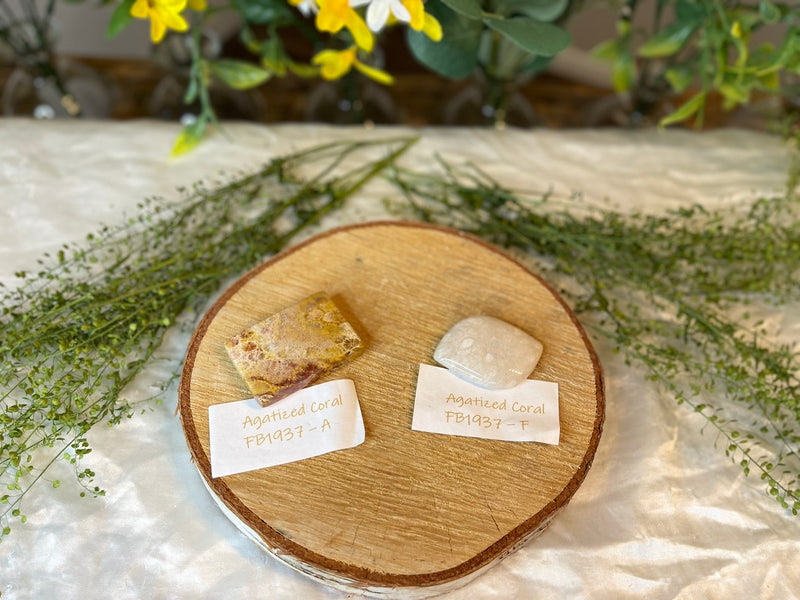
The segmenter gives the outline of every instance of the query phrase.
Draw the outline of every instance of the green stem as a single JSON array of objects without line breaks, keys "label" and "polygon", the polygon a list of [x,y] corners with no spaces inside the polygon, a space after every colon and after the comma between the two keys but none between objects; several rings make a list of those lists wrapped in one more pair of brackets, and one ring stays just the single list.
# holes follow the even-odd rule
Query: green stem
[{"label": "green stem", "polygon": [[[415,140],[407,138],[393,139],[386,156],[338,174],[343,160],[355,152],[386,144],[386,140],[327,144],[274,160],[269,166],[270,178],[250,176],[189,201],[187,210],[161,214],[162,220],[140,230],[150,219],[131,220],[123,227],[105,230],[87,252],[76,250],[72,260],[37,275],[45,281],[39,286],[33,280],[1,297],[6,320],[1,327],[7,346],[3,353],[10,358],[9,347],[19,354],[0,365],[0,381],[4,387],[3,407],[13,419],[0,433],[0,481],[21,493],[8,499],[12,505],[0,515],[2,523],[14,516],[23,498],[67,448],[84,440],[84,435],[99,422],[116,423],[132,406],[121,398],[122,391],[141,372],[163,340],[168,327],[161,321],[166,314],[172,323],[183,312],[205,302],[225,278],[252,266],[266,254],[281,250],[303,229],[314,225],[396,160]],[[283,185],[252,220],[239,221],[235,210],[250,202],[267,182]],[[292,178],[289,169],[325,161],[310,178]],[[39,455],[71,432],[75,435],[40,467]],[[35,473],[26,481],[28,464],[20,471],[20,459],[34,459]],[[295,208],[292,226],[284,231],[285,213]],[[169,235],[169,244],[152,246],[161,235]],[[209,218],[223,231],[217,236],[208,226]],[[110,248],[119,244],[119,252],[100,252],[96,247]],[[75,289],[79,295],[61,303]],[[43,402],[43,398],[58,399],[62,402]],[[128,264],[138,251],[142,255]]]}]

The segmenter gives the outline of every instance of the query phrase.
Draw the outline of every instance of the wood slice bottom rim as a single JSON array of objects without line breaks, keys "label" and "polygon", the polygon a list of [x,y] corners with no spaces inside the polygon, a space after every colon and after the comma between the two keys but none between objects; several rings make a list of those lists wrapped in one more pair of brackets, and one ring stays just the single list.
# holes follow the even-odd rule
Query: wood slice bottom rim
[{"label": "wood slice bottom rim", "polygon": [[[605,406],[602,372],[594,350],[576,317],[551,286],[499,250],[463,232],[417,223],[391,221],[367,223],[330,230],[285,251],[245,274],[226,291],[201,320],[188,348],[179,389],[179,414],[192,457],[210,493],[229,518],[256,543],[288,565],[328,586],[365,595],[421,598],[461,586],[543,531],[579,488],[593,460],[602,430]],[[224,340],[251,324],[316,291],[328,291],[367,342],[363,355],[321,380],[348,378],[355,381],[367,433],[365,442],[359,447],[273,468],[211,479],[208,443],[208,406],[250,397],[224,353]],[[484,313],[516,325],[545,343],[545,352],[531,378],[558,382],[562,439],[555,448],[528,442],[502,442],[414,432],[410,429],[418,364],[433,364],[434,345],[458,319]]]}]

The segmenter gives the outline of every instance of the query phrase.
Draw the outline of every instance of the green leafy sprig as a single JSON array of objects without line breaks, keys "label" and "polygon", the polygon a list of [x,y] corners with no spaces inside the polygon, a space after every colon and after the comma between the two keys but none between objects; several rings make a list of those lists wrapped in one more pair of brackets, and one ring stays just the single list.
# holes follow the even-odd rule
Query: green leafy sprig
[{"label": "green leafy sprig", "polygon": [[[273,160],[259,171],[211,190],[195,185],[179,203],[153,199],[141,203],[138,213],[118,227],[105,227],[81,244],[68,244],[41,260],[37,273],[17,272],[22,281],[20,287],[0,289],[0,516],[0,539],[10,532],[13,518],[25,521],[21,503],[30,489],[44,478],[49,468],[61,458],[73,464],[84,495],[104,495],[102,488],[93,485],[94,471],[82,467],[81,459],[92,451],[86,434],[99,423],[115,424],[132,415],[136,405],[125,398],[125,389],[155,354],[167,331],[183,313],[201,308],[226,279],[236,275],[284,247],[301,231],[319,222],[323,216],[339,208],[351,194],[397,158],[414,140],[332,143]],[[341,162],[362,149],[373,154],[386,147],[386,156],[378,160],[358,160],[358,166],[345,171]],[[299,176],[299,170],[313,170],[309,176]]]},{"label": "green leafy sprig", "polygon": [[[682,98],[681,104],[659,121],[664,126],[694,118],[698,125],[702,123],[707,102],[714,93],[720,95],[725,110],[750,104],[755,94],[791,94],[793,90],[782,88],[781,74],[796,74],[800,65],[800,10],[796,3],[776,0],[658,0],[655,5],[637,0],[624,0],[617,25],[617,38],[604,41],[595,50],[596,55],[612,62],[614,87],[617,91],[631,93],[634,111],[646,113],[653,108],[652,104],[671,95]],[[652,12],[652,24],[646,29],[639,28],[636,15]],[[782,40],[774,44],[762,40],[770,37]]]},{"label": "green leafy sprig", "polygon": [[749,205],[714,212],[695,205],[662,215],[622,214],[608,210],[593,210],[574,203],[563,206],[549,193],[533,195],[507,190],[476,168],[458,170],[445,164],[446,177],[399,172],[392,179],[405,194],[406,204],[417,218],[461,229],[499,245],[532,255],[549,271],[593,331],[608,338],[629,364],[636,364],[673,399],[694,409],[715,433],[715,443],[748,474],[755,473],[766,483],[768,493],[793,514],[800,512],[800,353],[795,345],[774,342],[776,332],[748,314],[762,303],[777,304],[800,301],[800,203],[793,193],[794,182],[784,197],[760,199]]},{"label": "green leafy sprig", "polygon": [[427,3],[426,10],[440,22],[443,32],[443,39],[436,43],[420,32],[407,30],[407,43],[414,57],[424,66],[445,77],[462,78],[472,75],[477,68],[485,69],[490,77],[505,79],[524,73],[535,73],[544,68],[552,58],[571,44],[571,37],[561,25],[569,13],[581,3],[577,0],[544,0],[533,2],[514,0],[439,0]]}]

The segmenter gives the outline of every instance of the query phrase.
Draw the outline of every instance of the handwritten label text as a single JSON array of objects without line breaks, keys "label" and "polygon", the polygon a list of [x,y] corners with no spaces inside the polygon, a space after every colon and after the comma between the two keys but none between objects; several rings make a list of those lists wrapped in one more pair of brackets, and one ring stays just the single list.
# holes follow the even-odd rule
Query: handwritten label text
[{"label": "handwritten label text", "polygon": [[550,382],[527,380],[515,388],[504,390],[489,390],[481,388],[459,378],[443,368],[421,364],[417,385],[412,426],[413,430],[471,437],[512,441],[534,441],[558,445],[559,437],[558,384]]},{"label": "handwritten label text", "polygon": [[301,390],[265,409],[254,399],[214,405],[209,408],[209,422],[212,478],[296,461],[361,444],[365,437],[363,421],[353,382],[349,380],[335,380]]}]

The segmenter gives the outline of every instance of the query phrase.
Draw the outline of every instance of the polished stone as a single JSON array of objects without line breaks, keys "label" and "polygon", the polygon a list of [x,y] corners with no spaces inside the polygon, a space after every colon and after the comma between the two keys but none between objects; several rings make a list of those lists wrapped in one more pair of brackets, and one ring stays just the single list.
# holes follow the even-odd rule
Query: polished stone
[{"label": "polished stone", "polygon": [[536,367],[543,351],[543,344],[520,329],[502,320],[487,316],[472,316],[458,322],[443,336],[434,353],[434,360],[456,375],[479,386],[490,389],[505,389],[514,387],[526,380]]},{"label": "polished stone", "polygon": [[330,371],[361,352],[363,348],[361,340],[351,325],[347,322],[334,302],[325,293],[317,293],[253,325],[232,338],[225,345],[231,359],[250,390],[263,406],[267,406],[305,387],[324,374]]}]

